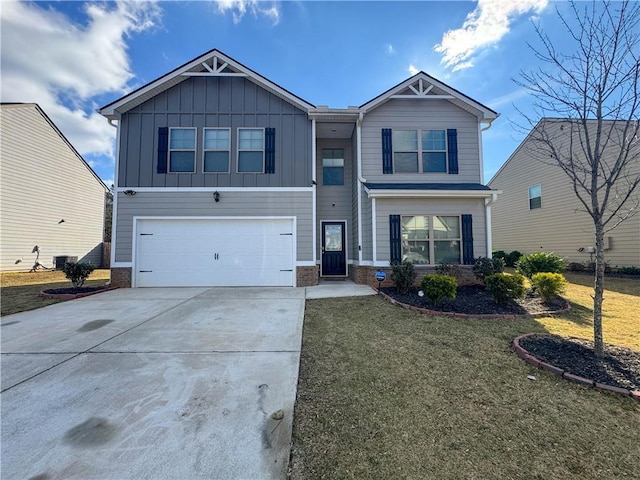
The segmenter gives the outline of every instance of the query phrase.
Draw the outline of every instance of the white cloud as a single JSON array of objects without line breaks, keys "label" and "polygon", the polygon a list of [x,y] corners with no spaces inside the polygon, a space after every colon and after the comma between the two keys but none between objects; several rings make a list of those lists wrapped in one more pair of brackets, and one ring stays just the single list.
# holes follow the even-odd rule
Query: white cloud
[{"label": "white cloud", "polygon": [[413,76],[413,75],[417,74],[420,70],[412,64],[410,64],[408,68],[409,73]]},{"label": "white cloud", "polygon": [[440,42],[433,49],[443,55],[441,63],[455,71],[472,67],[475,54],[483,49],[497,44],[509,31],[511,24],[516,17],[532,12],[537,15],[546,8],[549,2],[548,0],[478,0],[478,4],[474,10],[468,14],[461,28],[447,31]]},{"label": "white cloud", "polygon": [[250,13],[257,17],[262,15],[269,19],[273,26],[278,25],[280,18],[280,10],[278,2],[269,2],[258,0],[214,0],[219,13],[224,14],[231,13],[234,23],[238,25],[246,14]]},{"label": "white cloud", "polygon": [[160,19],[160,10],[155,2],[131,2],[120,1],[113,4],[89,3],[84,7],[88,18],[87,25],[77,25],[53,8],[45,9],[35,3],[3,2],[0,14],[2,29],[2,89],[0,93],[3,102],[38,103],[52,120],[81,154],[113,155],[114,129],[94,110],[99,106],[92,100],[95,96],[107,93],[124,93],[134,76],[127,53],[126,36],[152,28]]},{"label": "white cloud", "polygon": [[385,52],[389,55],[393,55],[397,52],[396,51],[392,44],[388,43],[385,46]]},{"label": "white cloud", "polygon": [[522,88],[509,93],[495,98],[488,101],[487,104],[495,108],[507,104],[511,104],[516,100],[525,96],[529,94],[529,90]]}]

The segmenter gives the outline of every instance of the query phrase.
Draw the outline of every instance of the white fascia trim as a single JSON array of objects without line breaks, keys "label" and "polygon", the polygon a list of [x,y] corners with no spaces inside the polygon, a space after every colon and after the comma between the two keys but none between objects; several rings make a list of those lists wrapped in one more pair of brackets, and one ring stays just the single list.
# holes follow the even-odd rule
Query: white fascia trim
[{"label": "white fascia trim", "polygon": [[490,191],[480,190],[476,191],[464,190],[420,190],[370,189],[364,188],[370,198],[407,198],[418,197],[423,198],[427,197],[436,198],[490,198],[503,192],[501,191]]},{"label": "white fascia trim", "polygon": [[389,261],[361,261],[363,262],[358,262],[358,266],[365,266],[384,267],[389,267],[390,265]]},{"label": "white fascia trim", "polygon": [[311,193],[313,191],[313,187],[118,187],[115,192],[123,192],[126,190],[133,190],[138,193],[151,192],[175,193],[176,192],[247,192],[307,192]]},{"label": "white fascia trim", "polygon": [[296,264],[297,267],[314,266],[315,266],[318,264],[314,261],[297,261]]}]

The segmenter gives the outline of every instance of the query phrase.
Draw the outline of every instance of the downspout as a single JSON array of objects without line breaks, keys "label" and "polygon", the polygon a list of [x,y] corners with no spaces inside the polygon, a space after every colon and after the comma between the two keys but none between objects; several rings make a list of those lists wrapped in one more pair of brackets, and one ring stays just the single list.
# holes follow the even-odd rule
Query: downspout
[{"label": "downspout", "polygon": [[114,178],[112,213],[111,234],[110,265],[110,271],[115,264],[116,249],[115,247],[117,224],[118,190],[119,161],[120,151],[120,121],[119,117],[117,125],[113,123],[113,119],[109,118],[108,121],[109,125],[116,128],[116,140]]},{"label": "downspout", "polygon": [[312,257],[314,265],[316,264],[317,260],[317,216],[316,212],[317,204],[317,178],[316,180],[317,156],[316,150],[317,146],[316,135],[316,120],[314,117],[312,120],[312,163],[312,234]]},{"label": "downspout", "polygon": [[362,155],[361,126],[364,113],[361,111],[358,119],[356,123],[356,133],[357,139],[356,143],[357,149],[357,178],[358,182],[357,187],[357,214],[358,236],[358,264],[362,266],[362,211],[361,207],[362,203],[362,186],[366,181],[362,176]]},{"label": "downspout", "polygon": [[496,201],[497,197],[497,193],[493,193],[491,198],[484,198],[485,208],[485,224],[486,232],[487,250],[486,254],[487,258],[492,258],[492,227],[491,223],[492,221],[491,208],[491,204]]},{"label": "downspout", "polygon": [[480,120],[478,124],[478,137],[479,153],[480,175],[480,183],[484,185],[484,168],[483,151],[482,132],[488,130],[491,126],[491,120],[486,127],[487,128],[482,128],[482,120]]}]

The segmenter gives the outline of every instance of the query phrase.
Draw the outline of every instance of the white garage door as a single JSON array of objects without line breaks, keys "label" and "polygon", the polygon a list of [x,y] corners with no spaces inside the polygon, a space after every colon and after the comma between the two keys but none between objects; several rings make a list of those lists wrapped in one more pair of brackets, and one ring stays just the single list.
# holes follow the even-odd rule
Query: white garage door
[{"label": "white garage door", "polygon": [[253,219],[138,219],[137,225],[135,252],[136,286],[143,287],[178,286],[294,286],[295,256],[293,219]]}]

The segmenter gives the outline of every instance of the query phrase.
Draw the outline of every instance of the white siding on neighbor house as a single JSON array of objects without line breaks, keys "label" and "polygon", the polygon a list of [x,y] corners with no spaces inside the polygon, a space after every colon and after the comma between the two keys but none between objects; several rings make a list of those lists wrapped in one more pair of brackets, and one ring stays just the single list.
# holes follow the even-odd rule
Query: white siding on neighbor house
[{"label": "white siding on neighbor house", "polygon": [[435,198],[421,199],[383,199],[377,198],[376,206],[377,261],[389,262],[390,258],[390,238],[389,215],[443,215],[460,216],[464,214],[472,214],[473,236],[474,242],[473,247],[474,257],[486,256],[486,236],[484,199],[439,199]]},{"label": "white siding on neighbor house", "polygon": [[[322,246],[322,235],[321,222],[329,220],[344,220],[347,224],[347,230],[348,259],[353,259],[354,251],[352,247],[351,239],[353,234],[352,215],[352,156],[350,140],[338,140],[318,139],[317,144],[317,213],[317,245]],[[337,149],[343,149],[344,157],[344,185],[323,185],[322,153],[323,149]],[[317,249],[318,261],[321,257],[321,248]],[[357,250],[354,256],[357,260]]]},{"label": "white siding on neighbor house", "polygon": [[0,269],[5,270],[28,270],[34,265],[35,254],[31,253],[34,246],[40,246],[39,262],[48,267],[53,266],[53,256],[77,256],[78,260],[99,266],[101,262],[105,203],[105,188],[85,164],[33,104],[20,105],[5,105],[0,108],[0,155],[1,161],[0,184],[0,238],[1,258]]},{"label": "white siding on neighbor house", "polygon": [[[135,196],[128,196],[118,193],[117,218],[117,242],[115,246],[115,262],[132,262],[132,245],[133,217],[239,217],[280,217],[291,216],[296,217],[297,227],[297,261],[312,261],[312,191],[300,192],[273,192],[263,191],[257,192],[221,191],[219,203],[214,201],[212,192],[137,192]],[[238,242],[244,241],[239,237]]]},{"label": "white siding on neighbor house", "polygon": [[[536,157],[539,150],[530,143],[524,143],[511,157],[490,183],[490,187],[504,191],[492,206],[493,250],[503,250],[507,252],[517,250],[525,254],[539,251],[552,252],[563,257],[569,262],[584,262],[592,260],[587,247],[595,247],[593,221],[575,195],[570,180],[559,167],[540,162]],[[640,215],[635,215],[604,235],[610,238],[610,249],[605,251],[605,260],[612,266],[640,266]],[[528,188],[536,185],[541,185],[541,208],[529,210]],[[640,171],[640,160],[636,160],[635,172]]]},{"label": "white siding on neighbor house", "polygon": [[[392,99],[365,115],[362,126],[362,159],[363,177],[370,183],[382,182],[391,183],[479,183],[481,178],[480,173],[478,134],[478,119],[473,115],[445,100],[430,100]],[[381,132],[383,128],[402,129],[444,130],[449,129],[457,129],[459,174],[434,173],[382,174],[382,145]]]}]

